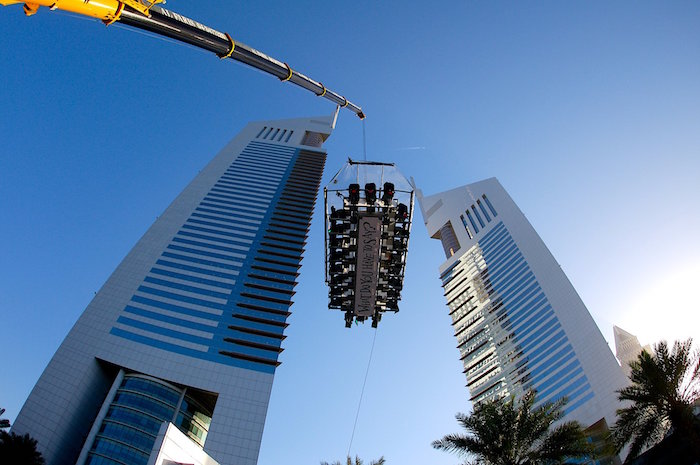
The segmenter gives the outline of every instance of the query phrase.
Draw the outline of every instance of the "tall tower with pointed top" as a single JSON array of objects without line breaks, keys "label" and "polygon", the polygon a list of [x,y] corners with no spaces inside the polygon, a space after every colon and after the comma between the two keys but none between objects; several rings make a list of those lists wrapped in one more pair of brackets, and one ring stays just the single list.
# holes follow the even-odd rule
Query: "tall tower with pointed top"
[{"label": "tall tower with pointed top", "polygon": [[14,423],[13,432],[33,435],[48,465],[89,464],[146,465],[162,422],[171,422],[221,464],[252,465],[256,464],[275,370],[277,366],[306,237],[326,157],[322,144],[334,129],[334,116],[251,123],[204,168],[146,232],[98,292],[50,361]]},{"label": "tall tower with pointed top", "polygon": [[529,388],[538,391],[537,402],[554,401],[566,395],[565,420],[577,420],[589,427],[605,419],[608,425],[613,425],[618,404],[616,391],[625,385],[625,378],[601,333],[574,288],[528,220],[496,179],[492,178],[429,196],[419,191],[417,195],[429,236],[441,241],[447,259],[440,267],[440,273],[472,403],[477,403],[512,395],[519,397]]},{"label": "tall tower with pointed top", "polygon": [[637,360],[638,355],[643,351],[647,351],[651,354],[653,351],[650,345],[641,346],[637,337],[634,335],[614,325],[613,328],[615,344],[616,354],[617,359],[620,361],[622,369],[626,377],[629,377],[631,373],[630,362]]}]

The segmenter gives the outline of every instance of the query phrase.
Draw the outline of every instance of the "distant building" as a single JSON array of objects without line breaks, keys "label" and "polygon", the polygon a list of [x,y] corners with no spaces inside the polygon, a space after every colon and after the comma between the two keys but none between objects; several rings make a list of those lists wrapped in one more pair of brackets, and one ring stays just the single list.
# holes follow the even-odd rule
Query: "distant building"
[{"label": "distant building", "polygon": [[327,154],[321,146],[333,129],[334,117],[250,123],[192,181],[142,237],[95,296],[50,361],[14,423],[13,431],[35,437],[48,465],[89,464],[146,465],[163,422],[171,422],[220,465],[252,465],[256,464],[274,375],[283,339],[309,225]]},{"label": "distant building", "polygon": [[616,356],[620,363],[624,374],[628,379],[631,373],[630,363],[636,360],[642,351],[646,351],[650,354],[653,354],[653,350],[650,345],[641,346],[636,336],[622,329],[617,326],[613,326],[615,346],[616,350]]},{"label": "distant building", "polygon": [[625,385],[625,378],[606,342],[580,298],[554,258],[529,222],[497,180],[493,178],[429,196],[417,195],[429,235],[442,242],[446,259],[439,269],[472,402],[478,404],[487,400],[513,395],[519,397],[530,387],[538,392],[538,403],[567,397],[569,401],[565,408],[565,419],[579,421],[588,427],[604,419],[608,425],[613,425],[618,404],[616,391]]}]

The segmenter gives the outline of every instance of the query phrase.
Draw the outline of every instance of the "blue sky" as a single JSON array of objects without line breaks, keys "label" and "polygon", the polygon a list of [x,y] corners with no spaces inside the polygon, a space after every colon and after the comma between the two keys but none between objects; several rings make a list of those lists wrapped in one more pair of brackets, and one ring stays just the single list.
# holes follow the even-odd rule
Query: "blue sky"
[{"label": "blue sky", "polygon": [[[373,2],[187,2],[171,0],[166,7],[220,30],[283,61],[353,101],[365,109],[368,159],[395,162],[427,195],[492,176],[498,178],[533,224],[577,289],[607,339],[612,342],[612,323],[640,336],[643,343],[698,335],[700,309],[694,294],[700,275],[700,186],[700,5],[696,2]],[[236,63],[167,40],[45,9],[29,19],[16,7],[0,7],[2,85],[0,91],[0,328],[4,346],[0,354],[0,404],[12,420],[51,356],[91,298],[146,229],[196,174],[248,121],[329,114],[334,106],[296,87]],[[385,455],[390,463],[455,464],[458,458],[430,449],[429,442],[457,429],[453,414],[470,408],[436,270],[444,258],[439,242],[428,239],[417,211],[400,313],[381,322],[351,453],[369,459]],[[325,310],[321,211],[318,207],[268,413],[259,464],[310,463],[343,458],[347,450],[373,336],[369,325],[346,331],[340,314]],[[348,156],[362,158],[362,123],[350,112],[341,112],[336,130],[325,146],[329,152],[324,185]]]}]

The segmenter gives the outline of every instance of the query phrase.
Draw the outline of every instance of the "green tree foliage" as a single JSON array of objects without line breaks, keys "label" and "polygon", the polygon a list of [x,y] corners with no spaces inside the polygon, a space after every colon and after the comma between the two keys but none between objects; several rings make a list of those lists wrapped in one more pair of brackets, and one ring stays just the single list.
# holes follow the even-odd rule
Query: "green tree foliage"
[{"label": "green tree foliage", "polygon": [[[350,456],[347,457],[346,465],[363,465],[363,461],[356,455],[354,462]],[[370,465],[384,465],[385,461],[384,457],[380,457],[378,460],[370,462]],[[336,461],[331,464],[327,462],[323,461],[320,465],[344,465],[340,461]]]},{"label": "green tree foliage", "polygon": [[4,431],[0,431],[0,462],[4,465],[44,465],[45,461],[36,448],[38,442],[27,434],[23,435],[18,435],[14,433],[8,433]]},{"label": "green tree foliage", "polygon": [[514,399],[491,401],[478,405],[470,415],[456,414],[457,421],[465,429],[467,434],[450,434],[431,444],[437,449],[456,453],[461,456],[475,459],[470,464],[479,465],[517,465],[556,464],[565,463],[566,458],[581,458],[590,456],[591,451],[581,425],[576,422],[566,422],[553,427],[553,424],[563,416],[562,409],[567,400],[562,399],[555,403],[546,403],[533,409],[536,394],[532,390],[525,393],[517,404]]},{"label": "green tree foliage", "polygon": [[613,428],[613,438],[619,452],[626,444],[630,444],[628,459],[635,457],[646,447],[658,444],[668,433],[672,433],[676,440],[689,445],[696,458],[700,458],[700,421],[693,413],[693,403],[700,398],[700,351],[692,351],[692,339],[682,342],[677,340],[670,350],[665,340],[654,346],[654,355],[644,351],[640,354],[637,360],[631,363],[631,385],[619,391],[619,400],[629,402],[629,406],[618,410],[618,419]]}]

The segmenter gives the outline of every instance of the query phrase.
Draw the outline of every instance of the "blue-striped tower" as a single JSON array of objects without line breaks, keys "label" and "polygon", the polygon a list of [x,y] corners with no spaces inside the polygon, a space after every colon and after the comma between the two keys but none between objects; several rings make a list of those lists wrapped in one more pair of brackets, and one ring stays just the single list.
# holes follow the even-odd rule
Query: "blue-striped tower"
[{"label": "blue-striped tower", "polygon": [[12,431],[35,437],[48,465],[79,464],[146,464],[159,427],[165,421],[172,422],[221,464],[254,465],[257,460],[272,383],[280,352],[310,221],[326,157],[322,144],[334,129],[334,116],[250,123],[193,180],[140,239],[89,304],[44,371],[17,418]]},{"label": "blue-striped tower", "polygon": [[472,403],[476,404],[488,400],[511,396],[519,397],[528,389],[537,390],[537,402],[554,401],[566,395],[565,419],[579,421],[586,426],[601,428],[614,423],[618,403],[616,390],[625,386],[626,380],[613,354],[580,297],[533,227],[498,181],[492,178],[429,196],[417,195],[428,232],[432,238],[441,240],[447,261],[440,266],[440,274]]}]

